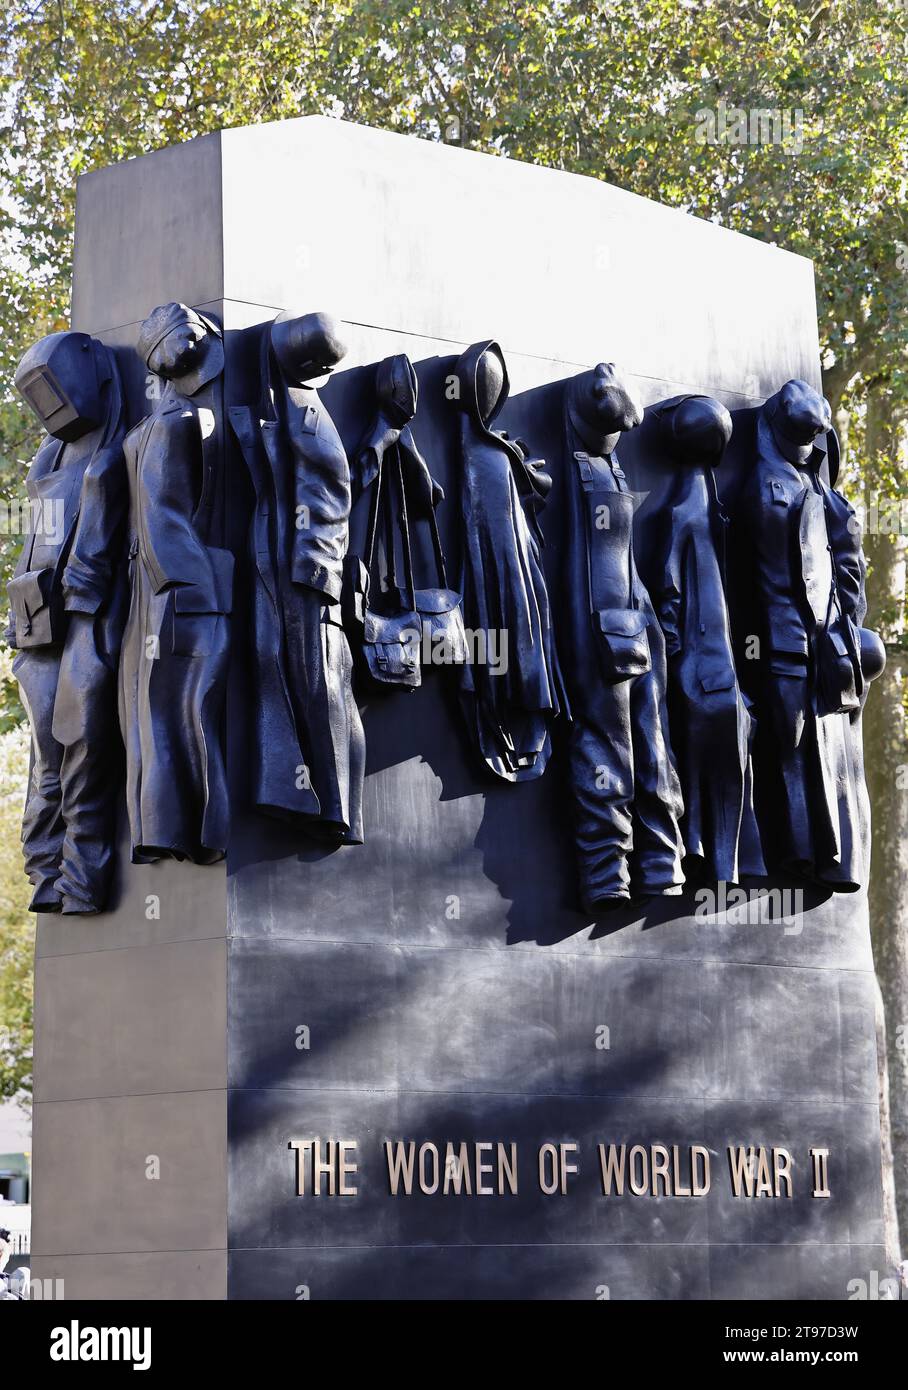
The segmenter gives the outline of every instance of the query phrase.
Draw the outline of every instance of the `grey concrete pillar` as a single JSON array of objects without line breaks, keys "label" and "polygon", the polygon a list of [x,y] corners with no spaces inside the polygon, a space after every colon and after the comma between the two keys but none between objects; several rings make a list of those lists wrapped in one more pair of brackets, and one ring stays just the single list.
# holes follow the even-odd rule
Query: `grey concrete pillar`
[{"label": "grey concrete pillar", "polygon": [[[240,599],[226,733],[237,812],[227,867],[122,866],[113,912],[90,920],[41,919],[38,928],[33,1262],[36,1277],[63,1277],[69,1298],[534,1297],[845,1297],[848,1281],[883,1265],[871,953],[865,898],[810,900],[796,926],[699,921],[690,895],[592,925],[575,908],[567,806],[557,760],[541,782],[514,789],[485,780],[462,736],[454,688],[444,672],[427,675],[420,692],[367,703],[366,845],[328,855],[242,808],[246,774],[244,618]],[[422,383],[415,435],[447,492],[443,521],[453,557],[457,476],[443,383],[465,344],[494,335],[507,353],[513,394],[501,424],[558,464],[560,379],[603,358],[621,363],[649,404],[684,390],[714,394],[735,412],[737,442],[727,466],[744,469],[751,409],[792,375],[820,385],[812,265],[804,260],[588,179],[313,117],[217,134],[83,177],[78,191],[73,324],[129,351],[139,322],[156,303],[178,298],[216,313],[226,327],[228,400],[249,399],[250,328],[282,309],[330,309],[346,320],[351,355],[323,395],[351,449],[369,408],[367,363],[406,350]],[[517,1142],[522,1172],[516,1197],[390,1196],[380,1145],[396,1139]],[[704,1145],[714,1158],[709,1196],[600,1196],[596,1143]],[[358,1195],[337,1199],[297,1197],[292,1140],[317,1136],[358,1142]],[[750,1200],[732,1197],[725,1155],[729,1143],[786,1147],[795,1158],[793,1198]],[[540,1193],[534,1155],[544,1141],[578,1144],[580,1171],[565,1197]],[[249,486],[224,440],[224,534],[241,552],[248,518]],[[623,461],[653,515],[668,484],[632,437]],[[831,1198],[812,1198],[809,1148],[829,1148]],[[550,579],[558,592],[560,508],[556,492],[545,518]],[[131,410],[144,413],[144,375],[130,363]]]}]

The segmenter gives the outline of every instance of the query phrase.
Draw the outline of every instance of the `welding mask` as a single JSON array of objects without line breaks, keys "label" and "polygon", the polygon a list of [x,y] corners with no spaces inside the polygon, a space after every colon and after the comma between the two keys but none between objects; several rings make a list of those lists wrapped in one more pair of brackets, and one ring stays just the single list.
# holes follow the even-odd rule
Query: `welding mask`
[{"label": "welding mask", "polygon": [[105,405],[102,388],[103,382],[94,340],[84,332],[62,331],[41,339],[26,352],[17,369],[14,379],[15,386],[49,434],[65,442],[72,442],[102,425],[105,417]]}]

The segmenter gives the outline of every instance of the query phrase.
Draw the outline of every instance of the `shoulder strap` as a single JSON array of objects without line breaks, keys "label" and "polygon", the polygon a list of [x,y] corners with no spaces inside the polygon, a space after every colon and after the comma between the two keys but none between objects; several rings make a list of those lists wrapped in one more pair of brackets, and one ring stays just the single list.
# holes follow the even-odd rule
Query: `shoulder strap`
[{"label": "shoulder strap", "polygon": [[[395,445],[393,452],[395,466],[395,481],[399,504],[399,514],[398,521],[401,535],[406,591],[405,596],[411,609],[415,609],[415,590],[406,497],[402,464],[398,447]],[[389,575],[392,583],[396,588],[394,566],[394,551],[393,534],[391,538],[389,565]],[[387,501],[389,520],[392,507],[390,490]]]},{"label": "shoulder strap", "polygon": [[[439,531],[436,509],[430,497],[426,519],[428,523],[436,569],[438,587],[447,588],[446,564]],[[397,445],[395,449],[400,465],[400,483],[403,513],[407,515],[407,534],[406,539],[407,553],[410,554],[409,519],[407,509],[407,476],[400,453],[400,449]],[[434,483],[430,482],[430,486],[434,488]],[[417,517],[422,513],[418,510]]]},{"label": "shoulder strap", "polygon": [[[595,459],[583,451],[574,451],[574,458],[582,491],[585,497],[588,539],[590,601],[592,613],[613,606],[610,579],[603,567],[604,554],[599,541],[602,529],[599,524],[599,507],[612,505],[610,499],[630,497],[623,471],[618,466],[601,459]],[[628,545],[627,562],[627,608],[636,608],[632,538]],[[604,473],[605,468],[615,484],[614,488],[608,486]]]},{"label": "shoulder strap", "polygon": [[435,506],[430,506],[428,520],[436,565],[439,587],[447,589],[447,580],[445,559],[441,543]]},{"label": "shoulder strap", "polygon": [[379,512],[380,496],[383,486],[383,480],[384,470],[380,459],[373,484],[373,489],[368,516],[364,562],[365,568],[371,572],[374,555]]},{"label": "shoulder strap", "polygon": [[[404,596],[410,607],[415,607],[415,592],[405,491],[400,457],[396,447],[388,450],[379,465],[370,506],[364,562],[366,570],[372,573],[380,513],[384,527],[387,569],[386,585],[391,588],[397,588],[396,563],[396,549],[394,533],[394,503],[399,502],[398,522],[401,535],[405,583]],[[386,469],[390,463],[392,472],[386,479]]]}]

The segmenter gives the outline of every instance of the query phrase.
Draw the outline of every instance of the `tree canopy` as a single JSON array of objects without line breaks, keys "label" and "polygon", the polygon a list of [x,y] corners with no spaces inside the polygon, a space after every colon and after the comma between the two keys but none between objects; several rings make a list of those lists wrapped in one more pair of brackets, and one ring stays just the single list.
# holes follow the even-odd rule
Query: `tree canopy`
[{"label": "tree canopy", "polygon": [[[905,344],[908,321],[908,233],[904,211],[908,166],[908,7],[898,0],[681,0],[513,3],[489,0],[276,0],[266,4],[125,0],[8,3],[0,24],[0,276],[0,373],[5,381],[27,338],[67,322],[75,177],[90,169],[228,125],[320,112],[599,177],[814,257],[827,387],[835,405],[861,400],[870,388],[884,393],[899,413],[907,400]],[[698,141],[696,112],[723,102],[732,108],[799,112],[802,132],[797,151],[774,142],[705,144]],[[30,440],[30,423],[7,395],[0,422],[7,487]]]}]

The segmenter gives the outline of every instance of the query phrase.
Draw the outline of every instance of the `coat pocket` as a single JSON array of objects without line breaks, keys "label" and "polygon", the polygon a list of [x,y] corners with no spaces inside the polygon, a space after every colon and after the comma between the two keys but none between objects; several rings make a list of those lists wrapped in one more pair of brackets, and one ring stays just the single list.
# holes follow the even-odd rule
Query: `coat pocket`
[{"label": "coat pocket", "polygon": [[207,552],[211,567],[211,581],[190,583],[179,585],[174,589],[174,606],[176,611],[182,614],[229,614],[232,609],[233,570],[234,566],[232,552],[207,546]]},{"label": "coat pocket", "polygon": [[186,584],[173,589],[171,650],[175,656],[190,657],[209,655],[219,648],[221,640],[221,622],[232,610],[233,556],[229,551],[208,547],[212,570],[211,584]]},{"label": "coat pocket", "polygon": [[700,673],[699,678],[700,686],[703,692],[708,694],[733,689],[735,682],[735,673],[730,666],[717,665]]},{"label": "coat pocket", "polygon": [[807,674],[807,661],[806,654],[781,650],[775,650],[770,653],[769,664],[769,670],[772,675],[783,676],[789,676],[804,679]]},{"label": "coat pocket", "polygon": [[173,655],[188,658],[207,656],[213,653],[219,645],[218,637],[223,615],[211,613],[181,612],[174,607],[172,613],[172,633],[171,650]]},{"label": "coat pocket", "polygon": [[55,570],[51,568],[30,571],[15,577],[9,583],[7,592],[15,624],[15,641],[17,647],[24,648],[47,645],[62,640],[64,634],[65,616],[63,611],[61,594],[55,583]]},{"label": "coat pocket", "polygon": [[651,656],[647,633],[647,620],[645,612],[629,609],[602,609],[592,614],[600,668],[603,678],[611,684],[644,674],[651,669]]}]

